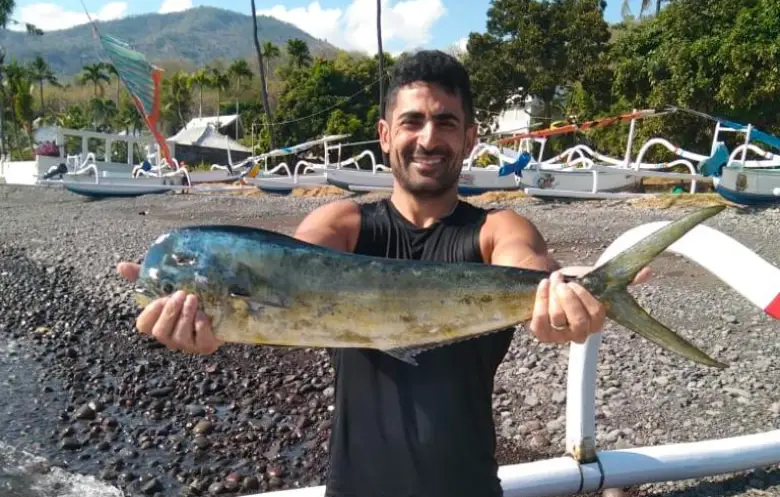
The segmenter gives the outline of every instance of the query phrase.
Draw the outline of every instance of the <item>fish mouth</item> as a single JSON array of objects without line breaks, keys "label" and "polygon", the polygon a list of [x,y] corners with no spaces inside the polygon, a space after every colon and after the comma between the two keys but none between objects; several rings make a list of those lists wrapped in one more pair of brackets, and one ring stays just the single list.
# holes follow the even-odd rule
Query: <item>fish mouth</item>
[{"label": "fish mouth", "polygon": [[134,293],[135,299],[140,305],[145,306],[150,303],[158,297],[156,293],[145,287],[139,286],[135,286]]}]

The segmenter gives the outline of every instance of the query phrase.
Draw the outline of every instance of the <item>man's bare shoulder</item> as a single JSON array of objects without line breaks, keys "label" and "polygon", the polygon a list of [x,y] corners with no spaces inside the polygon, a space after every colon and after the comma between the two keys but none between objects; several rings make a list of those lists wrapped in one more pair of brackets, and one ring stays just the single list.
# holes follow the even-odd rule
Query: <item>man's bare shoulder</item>
[{"label": "man's bare shoulder", "polygon": [[304,241],[344,251],[352,251],[357,241],[360,225],[360,210],[358,204],[349,200],[338,200],[323,205],[310,212],[301,222],[295,232],[295,237]]}]

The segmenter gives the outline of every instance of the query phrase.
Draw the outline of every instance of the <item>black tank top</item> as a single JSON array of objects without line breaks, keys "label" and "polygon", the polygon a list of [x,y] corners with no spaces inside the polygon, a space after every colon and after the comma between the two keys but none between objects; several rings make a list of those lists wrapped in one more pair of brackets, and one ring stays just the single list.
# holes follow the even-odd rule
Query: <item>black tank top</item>
[{"label": "black tank top", "polygon": [[[338,349],[330,351],[335,373],[335,407],[330,444],[330,458],[326,497],[494,497],[502,495],[495,457],[495,433],[492,412],[493,377],[511,342],[513,330],[509,329],[423,352],[416,357],[418,366],[410,365],[379,351],[363,349]],[[388,200],[361,205],[361,227],[355,253],[391,258],[482,262],[479,233],[488,211],[461,201],[452,213],[428,228],[418,228],[406,220]]]}]

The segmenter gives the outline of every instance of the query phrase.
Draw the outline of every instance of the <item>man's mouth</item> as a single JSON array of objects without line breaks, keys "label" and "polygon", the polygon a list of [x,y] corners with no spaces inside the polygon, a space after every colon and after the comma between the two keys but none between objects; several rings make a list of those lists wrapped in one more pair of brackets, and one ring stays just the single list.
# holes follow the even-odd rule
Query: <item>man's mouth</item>
[{"label": "man's mouth", "polygon": [[418,168],[426,170],[439,167],[444,163],[444,158],[441,156],[433,156],[431,157],[420,157],[412,158],[411,164],[412,163]]}]

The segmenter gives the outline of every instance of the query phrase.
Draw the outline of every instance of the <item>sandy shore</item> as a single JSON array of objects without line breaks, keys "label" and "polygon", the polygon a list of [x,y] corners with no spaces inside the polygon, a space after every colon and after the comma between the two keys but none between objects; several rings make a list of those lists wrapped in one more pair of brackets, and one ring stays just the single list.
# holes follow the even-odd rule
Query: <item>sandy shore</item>
[{"label": "sandy shore", "polygon": [[[128,284],[117,277],[113,268],[118,260],[139,260],[148,244],[167,229],[185,224],[228,223],[271,228],[288,234],[308,211],[337,197],[295,197],[220,195],[172,195],[94,202],[54,189],[0,186],[0,330],[4,341],[15,345],[0,361],[0,396],[9,400],[0,412],[0,442],[49,459],[49,465],[95,477],[132,495],[235,495],[321,483],[326,470],[326,440],[329,433],[332,371],[322,351],[227,345],[211,356],[193,357],[171,352],[134,332],[135,308]],[[634,292],[649,312],[732,367],[720,372],[689,364],[610,323],[605,329],[600,354],[597,418],[600,449],[684,442],[780,429],[780,368],[777,364],[780,326],[699,266],[679,257],[663,254],[652,265],[657,277]],[[497,376],[494,404],[501,465],[561,455],[563,449],[567,348],[538,344],[521,328]],[[537,224],[562,264],[593,264],[603,249],[622,232],[641,223],[678,217],[684,208],[665,209],[614,202],[549,203],[525,199],[495,202],[479,201],[492,206],[509,205]],[[780,469],[774,467],[695,481],[648,485],[630,490],[633,495],[696,496],[780,495]],[[729,209],[706,223],[733,237],[779,267],[780,210],[748,212]]]}]

